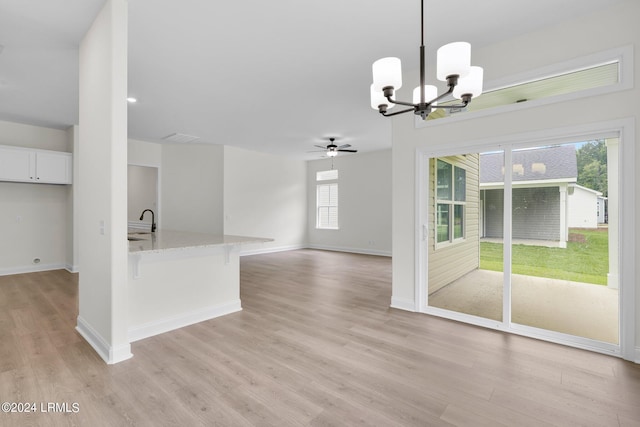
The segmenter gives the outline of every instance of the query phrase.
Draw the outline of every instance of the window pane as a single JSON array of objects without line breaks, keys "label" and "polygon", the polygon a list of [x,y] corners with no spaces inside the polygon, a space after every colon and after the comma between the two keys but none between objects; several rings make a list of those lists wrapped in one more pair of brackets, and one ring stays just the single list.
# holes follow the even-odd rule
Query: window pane
[{"label": "window pane", "polygon": [[328,210],[328,223],[327,227],[330,228],[338,228],[338,208],[336,207],[329,207]]},{"label": "window pane", "polygon": [[[487,198],[484,194],[491,190],[502,196],[504,185],[502,175],[504,153],[500,152],[495,158],[488,153],[461,153],[443,160],[450,160],[455,166],[452,171],[453,183],[453,202],[437,200],[432,204],[433,213],[431,217],[429,241],[426,259],[427,302],[428,306],[500,321],[503,313],[503,289],[504,285],[502,239],[502,200],[495,197]],[[421,203],[431,203],[436,194],[435,173],[430,171],[433,183],[427,194],[421,194]],[[428,165],[435,169],[437,164],[435,160]],[[482,186],[484,182],[488,183],[489,191]],[[496,237],[486,241],[482,237]],[[488,164],[483,157],[493,161]],[[495,235],[496,229],[501,234]],[[466,191],[461,190],[463,184]]]},{"label": "window pane", "polygon": [[437,199],[442,200],[452,200],[452,165],[448,163],[441,160],[437,160]]},{"label": "window pane", "polygon": [[[619,297],[615,280],[618,263],[617,250],[609,247],[618,229],[617,214],[609,215],[605,224],[604,212],[599,216],[598,201],[606,202],[610,213],[616,211],[618,180],[616,140],[589,141],[553,146],[542,146],[525,150],[513,150],[514,164],[523,164],[524,176],[513,175],[512,198],[512,257],[511,261],[512,309],[512,322],[618,345],[619,335]],[[551,179],[554,186],[548,185]]]},{"label": "window pane", "polygon": [[450,205],[444,204],[437,204],[437,242],[449,241],[449,213]]},{"label": "window pane", "polygon": [[338,206],[338,185],[336,184],[331,184],[329,187],[329,206]]},{"label": "window pane", "polygon": [[464,205],[454,205],[454,226],[453,230],[454,234],[454,239],[456,239],[464,237]]},{"label": "window pane", "polygon": [[329,222],[328,218],[328,214],[329,208],[325,207],[319,207],[318,210],[318,227],[323,228],[327,227]]},{"label": "window pane", "polygon": [[317,185],[317,228],[338,228],[338,183],[326,184]]},{"label": "window pane", "polygon": [[316,180],[318,181],[333,180],[338,179],[338,169],[333,169],[335,170],[319,171],[316,174]]},{"label": "window pane", "polygon": [[[551,76],[542,76],[534,80],[484,92],[481,97],[475,98],[466,108],[449,110],[440,109],[436,114],[430,115],[428,119],[438,119],[465,111],[476,111],[521,102],[547,98],[569,93],[574,93],[594,88],[613,85],[619,82],[620,68],[620,62],[616,61],[608,64],[592,66],[581,70],[568,72]],[[448,105],[459,103],[458,99],[442,103]]]},{"label": "window pane", "polygon": [[455,166],[454,170],[455,176],[454,174],[455,182],[454,186],[455,194],[455,201],[466,201],[466,170]]}]

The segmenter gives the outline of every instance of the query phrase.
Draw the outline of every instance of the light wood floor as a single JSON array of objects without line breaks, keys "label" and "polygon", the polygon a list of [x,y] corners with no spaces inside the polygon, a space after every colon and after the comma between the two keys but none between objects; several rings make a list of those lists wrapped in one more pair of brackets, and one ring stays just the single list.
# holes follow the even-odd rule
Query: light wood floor
[{"label": "light wood floor", "polygon": [[133,343],[134,358],[113,366],[106,365],[74,330],[77,313],[77,277],[64,271],[59,271],[0,277],[0,402],[79,403],[79,413],[0,414],[0,425],[159,426],[168,425],[273,426],[326,425],[434,426],[447,425],[490,426],[623,426],[640,425],[640,366],[619,359],[413,313],[389,309],[391,264],[388,258],[307,250],[243,257],[241,261],[241,295],[244,311]]}]

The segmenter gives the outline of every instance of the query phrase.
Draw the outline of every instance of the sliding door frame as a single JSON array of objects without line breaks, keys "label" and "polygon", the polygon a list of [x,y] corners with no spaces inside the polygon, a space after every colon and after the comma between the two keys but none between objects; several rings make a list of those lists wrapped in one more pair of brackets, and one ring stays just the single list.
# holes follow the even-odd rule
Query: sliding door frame
[{"label": "sliding door frame", "polygon": [[[416,205],[415,245],[416,249],[415,294],[415,311],[485,327],[620,357],[627,360],[635,360],[635,336],[636,332],[635,309],[635,167],[635,127],[633,118],[618,120],[564,128],[548,129],[542,132],[529,132],[503,137],[471,141],[463,141],[445,146],[434,145],[428,148],[417,148],[416,153]],[[505,164],[511,164],[511,150],[520,148],[570,143],[601,138],[619,138],[619,167],[617,172],[619,184],[619,269],[620,275],[619,298],[619,344],[615,345],[589,339],[533,327],[511,323],[510,297],[511,263],[511,174],[505,174],[504,241],[504,269],[503,316],[502,322],[434,307],[428,306],[428,216],[433,207],[429,207],[429,159],[448,156],[497,150],[504,151]]]}]

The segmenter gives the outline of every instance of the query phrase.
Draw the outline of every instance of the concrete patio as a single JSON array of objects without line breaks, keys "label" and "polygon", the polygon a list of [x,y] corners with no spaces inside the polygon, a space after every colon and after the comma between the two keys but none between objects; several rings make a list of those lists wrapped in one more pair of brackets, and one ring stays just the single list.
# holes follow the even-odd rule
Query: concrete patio
[{"label": "concrete patio", "polygon": [[[512,278],[512,322],[520,324],[569,334],[615,344],[619,343],[618,308],[618,291],[605,286],[514,274]],[[430,306],[436,307],[496,320],[502,320],[502,303],[503,273],[485,270],[475,270],[430,295],[428,302]]]}]

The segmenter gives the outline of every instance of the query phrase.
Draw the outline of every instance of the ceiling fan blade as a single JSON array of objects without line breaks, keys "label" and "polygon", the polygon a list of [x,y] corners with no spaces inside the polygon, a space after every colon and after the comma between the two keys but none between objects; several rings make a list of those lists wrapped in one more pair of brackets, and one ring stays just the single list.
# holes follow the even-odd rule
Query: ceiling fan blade
[{"label": "ceiling fan blade", "polygon": [[314,145],[314,147],[320,148],[324,150],[328,149],[327,148],[326,146],[318,145]]},{"label": "ceiling fan blade", "polygon": [[345,152],[350,152],[354,153],[358,151],[357,150],[349,149],[339,149],[336,151]]},{"label": "ceiling fan blade", "polygon": [[308,153],[315,153],[326,152],[326,149],[322,149],[324,150],[315,150],[305,151]]},{"label": "ceiling fan blade", "polygon": [[349,144],[344,144],[342,145],[336,148],[341,149],[352,147],[351,146],[350,144]]}]

